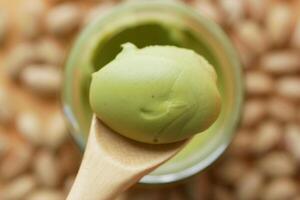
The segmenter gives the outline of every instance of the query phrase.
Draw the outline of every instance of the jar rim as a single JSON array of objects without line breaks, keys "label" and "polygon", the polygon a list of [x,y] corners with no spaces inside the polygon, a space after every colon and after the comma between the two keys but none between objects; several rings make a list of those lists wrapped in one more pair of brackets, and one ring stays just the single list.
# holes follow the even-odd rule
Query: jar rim
[{"label": "jar rim", "polygon": [[[129,12],[133,10],[154,9],[163,7],[180,13],[194,19],[196,21],[202,26],[210,31],[218,42],[219,42],[221,47],[225,49],[228,56],[233,67],[234,74],[233,75],[234,81],[237,83],[235,91],[235,108],[232,112],[230,124],[226,127],[228,132],[231,132],[231,137],[233,137],[233,133],[236,129],[239,123],[243,102],[244,91],[242,82],[242,72],[238,57],[234,49],[226,35],[217,24],[202,16],[194,10],[190,8],[182,3],[171,1],[159,1],[156,0],[152,1],[130,2],[118,6],[104,16],[100,17],[89,25],[86,29],[92,28],[93,23],[99,23],[99,21],[104,21],[113,16],[117,15],[121,12]],[[193,166],[182,170],[180,172],[162,175],[147,175],[140,180],[140,184],[152,185],[163,184],[175,182],[191,177],[207,167],[213,162],[225,151],[231,140],[231,138],[217,148],[215,150],[210,156]],[[78,129],[77,125],[71,110],[67,105],[66,98],[64,97],[65,87],[62,96],[63,109],[71,128],[71,132]],[[73,132],[72,135],[78,145],[83,147],[84,145],[79,137]],[[79,36],[78,40],[80,40]]]}]

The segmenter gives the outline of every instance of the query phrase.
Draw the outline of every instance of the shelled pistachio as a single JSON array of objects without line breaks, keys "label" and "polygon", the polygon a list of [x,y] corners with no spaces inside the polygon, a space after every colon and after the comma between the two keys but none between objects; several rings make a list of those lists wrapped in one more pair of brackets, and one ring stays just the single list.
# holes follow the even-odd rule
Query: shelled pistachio
[{"label": "shelled pistachio", "polygon": [[37,179],[40,184],[49,187],[54,187],[59,185],[62,179],[61,174],[59,167],[58,162],[53,152],[46,150],[41,150],[35,157],[34,164],[33,169],[34,167],[34,173]]},{"label": "shelled pistachio", "polygon": [[300,128],[299,124],[291,122],[287,124],[284,131],[284,139],[285,147],[290,154],[296,159],[299,164],[300,160]]},{"label": "shelled pistachio", "polygon": [[230,25],[235,25],[241,21],[242,21],[245,15],[245,6],[244,1],[228,0],[218,0],[220,7],[226,17],[226,22]]},{"label": "shelled pistachio", "polygon": [[43,29],[43,21],[44,15],[46,11],[46,6],[44,2],[45,1],[33,0],[27,0],[22,6],[20,14],[18,15],[19,19],[18,18],[19,22],[20,32],[24,38],[29,39],[34,39],[42,35]]},{"label": "shelled pistachio", "polygon": [[4,200],[18,200],[26,198],[27,195],[36,187],[37,183],[35,179],[32,175],[24,175],[20,177],[19,177],[8,184],[4,187],[5,188],[0,189],[0,198]]},{"label": "shelled pistachio", "polygon": [[275,84],[277,94],[278,94],[283,97],[287,98],[294,101],[299,101],[300,99],[300,77],[296,76],[285,76],[287,77],[283,77],[277,80],[276,85]]},{"label": "shelled pistachio", "polygon": [[59,67],[63,64],[65,57],[65,51],[61,44],[54,40],[49,38],[45,38],[40,40],[36,43],[36,54],[38,58],[39,62],[47,64],[52,65]]},{"label": "shelled pistachio", "polygon": [[291,49],[287,49],[285,50],[275,51],[271,51],[262,56],[262,57],[259,64],[262,69],[267,72],[271,74],[277,75],[281,75],[285,74],[292,73],[300,72],[300,59],[299,52],[296,51]]},{"label": "shelled pistachio", "polygon": [[33,151],[32,147],[27,144],[25,144],[19,143],[15,141],[11,141],[15,144],[7,151],[7,155],[1,160],[0,171],[0,179],[3,180],[8,180],[16,177],[27,171],[31,164],[32,159],[33,155]]},{"label": "shelled pistachio", "polygon": [[274,96],[268,101],[268,114],[273,118],[280,121],[285,122],[294,121],[292,120],[296,119],[297,109],[295,104],[287,99]]},{"label": "shelled pistachio", "polygon": [[79,26],[81,23],[81,17],[82,15],[80,7],[77,4],[73,3],[65,3],[54,7],[50,10],[46,18],[46,29],[51,33],[57,36],[65,36],[70,34],[75,31]]},{"label": "shelled pistachio", "polygon": [[275,46],[279,46],[282,45],[287,42],[288,39],[291,33],[293,24],[293,13],[291,12],[291,8],[289,4],[285,3],[276,3],[278,4],[273,4],[269,9],[266,18],[266,28],[269,36],[272,42]]},{"label": "shelled pistachio", "polygon": [[88,24],[99,17],[104,15],[113,8],[116,3],[113,1],[105,1],[98,4],[89,10],[85,16],[84,15],[83,24],[84,26]]},{"label": "shelled pistachio", "polygon": [[292,33],[291,46],[292,46],[298,49],[300,49],[300,18],[299,16],[295,25],[293,35]]},{"label": "shelled pistachio", "polygon": [[0,88],[0,123],[4,126],[10,125],[14,122],[15,118],[17,112],[14,106],[10,100],[9,99],[11,94],[3,88]]},{"label": "shelled pistachio", "polygon": [[220,10],[216,5],[216,4],[210,1],[196,1],[193,3],[193,7],[201,14],[210,19],[214,21],[220,25],[223,25],[223,21],[224,21],[223,15],[220,11]]},{"label": "shelled pistachio", "polygon": [[259,170],[266,175],[272,177],[272,178],[277,177],[291,176],[294,175],[297,171],[295,160],[287,153],[283,151],[274,151],[274,152],[267,154],[263,157],[257,161],[258,167]]},{"label": "shelled pistachio", "polygon": [[239,37],[242,43],[243,43],[256,54],[260,55],[261,54],[265,52],[269,47],[269,41],[267,36],[264,30],[261,26],[262,25],[258,24],[251,20],[245,20],[236,25],[235,30],[237,37]]},{"label": "shelled pistachio", "polygon": [[248,100],[245,104],[242,119],[242,126],[247,127],[252,126],[264,119],[264,118],[267,114],[267,107],[266,102],[262,99],[258,98],[254,98],[252,99],[248,99]]},{"label": "shelled pistachio", "polygon": [[265,121],[261,123],[257,126],[257,130],[253,131],[253,141],[252,139],[250,148],[253,153],[257,155],[259,155],[266,152],[270,150],[278,145],[282,138],[282,127],[277,122],[273,120],[268,120],[270,121]]},{"label": "shelled pistachio", "polygon": [[0,10],[0,46],[3,43],[7,35],[8,29],[8,21],[7,14],[2,10]]},{"label": "shelled pistachio", "polygon": [[30,142],[35,145],[42,145],[43,141],[43,123],[39,115],[33,112],[29,111],[23,111],[25,112],[21,112],[17,117],[16,121],[16,125],[17,129],[22,136]]},{"label": "shelled pistachio", "polygon": [[66,139],[68,135],[68,132],[65,120],[62,112],[61,111],[57,111],[50,117],[45,125],[44,138],[44,145],[48,146],[51,148],[56,149],[62,145],[62,144]]},{"label": "shelled pistachio", "polygon": [[6,73],[10,79],[14,80],[18,80],[21,72],[24,70],[25,66],[34,62],[38,59],[36,55],[36,53],[35,46],[31,43],[27,42],[23,42],[13,47],[9,50],[8,55],[6,58],[6,64],[5,69]]},{"label": "shelled pistachio", "polygon": [[34,93],[43,97],[47,97],[56,96],[59,92],[61,88],[62,80],[62,76],[61,71],[58,67],[50,65],[44,65],[35,64],[27,66],[20,75],[20,79],[24,86],[29,90]]},{"label": "shelled pistachio", "polygon": [[245,174],[244,174],[238,182],[236,193],[237,191],[236,197],[239,199],[248,200],[259,199],[260,195],[263,190],[263,187],[266,181],[264,175],[257,170],[250,170]]},{"label": "shelled pistachio", "polygon": [[65,200],[66,197],[65,196],[61,191],[52,189],[39,189],[30,193],[26,199],[27,200]]},{"label": "shelled pistachio", "polygon": [[283,178],[280,178],[276,179],[272,179],[270,183],[266,185],[262,196],[262,199],[269,200],[275,200],[288,199],[292,199],[296,196],[298,192],[298,188],[297,184],[293,179]]},{"label": "shelled pistachio", "polygon": [[246,84],[246,90],[249,95],[266,95],[272,93],[274,84],[274,82],[271,75],[270,77],[270,75],[263,72],[257,71],[249,71],[246,76],[245,80]]}]

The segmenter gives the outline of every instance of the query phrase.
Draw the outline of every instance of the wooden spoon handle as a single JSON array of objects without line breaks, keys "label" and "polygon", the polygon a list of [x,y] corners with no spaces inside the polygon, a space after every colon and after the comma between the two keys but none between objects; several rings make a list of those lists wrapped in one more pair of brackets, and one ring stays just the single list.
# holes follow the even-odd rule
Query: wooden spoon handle
[{"label": "wooden spoon handle", "polygon": [[136,182],[143,176],[144,176],[147,170],[140,170],[142,169],[134,170],[129,168],[125,168],[118,163],[101,152],[102,151],[97,142],[97,133],[91,130],[89,137],[86,149],[82,163],[77,176],[69,194],[66,200],[110,200],[116,198],[119,194],[123,192]]},{"label": "wooden spoon handle", "polygon": [[86,149],[81,166],[70,193],[66,200],[108,200],[116,198],[119,194],[127,189],[141,178],[169,159],[176,154],[179,150],[183,148],[187,141],[162,145],[148,144],[140,143],[124,137],[114,132],[106,126],[94,115],[92,122]]}]

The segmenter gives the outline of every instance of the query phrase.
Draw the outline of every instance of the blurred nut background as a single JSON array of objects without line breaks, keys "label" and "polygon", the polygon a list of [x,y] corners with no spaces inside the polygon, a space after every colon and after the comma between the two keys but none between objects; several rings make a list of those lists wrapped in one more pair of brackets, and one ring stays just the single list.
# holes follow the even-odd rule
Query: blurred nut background
[{"label": "blurred nut background", "polygon": [[[300,199],[300,181],[299,177],[300,157],[300,0],[181,0],[201,14],[219,24],[229,36],[238,53],[243,64],[245,79],[246,100],[240,126],[233,141],[224,155],[212,166],[197,176],[179,185],[158,189],[147,189],[135,188],[119,198],[125,200],[211,200],[293,200]],[[69,191],[79,166],[82,154],[69,135],[59,101],[62,84],[63,62],[76,35],[89,22],[94,18],[107,12],[123,0],[0,0],[0,200],[63,200]]]}]

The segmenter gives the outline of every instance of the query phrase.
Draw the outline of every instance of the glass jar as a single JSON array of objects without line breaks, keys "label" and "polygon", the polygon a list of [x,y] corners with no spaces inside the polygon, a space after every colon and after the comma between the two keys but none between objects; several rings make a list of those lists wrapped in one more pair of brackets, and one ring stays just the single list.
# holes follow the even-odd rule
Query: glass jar
[{"label": "glass jar", "polygon": [[151,45],[174,45],[192,49],[205,57],[216,69],[218,76],[218,84],[222,97],[222,111],[216,122],[207,130],[195,136],[191,141],[180,153],[151,173],[141,179],[139,183],[156,185],[176,182],[193,176],[208,166],[222,154],[232,139],[239,121],[243,99],[243,86],[241,68],[237,55],[225,34],[216,24],[185,5],[171,1],[144,1],[140,2],[125,3],[113,9],[108,13],[99,17],[87,26],[79,36],[72,49],[66,62],[64,87],[62,96],[64,111],[70,125],[70,130],[76,141],[83,150],[85,145],[92,115],[88,98],[91,74],[113,59],[121,49],[120,45],[126,42],[131,42],[140,47]]}]

